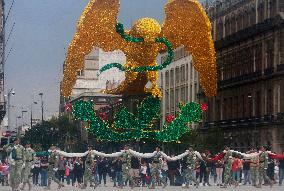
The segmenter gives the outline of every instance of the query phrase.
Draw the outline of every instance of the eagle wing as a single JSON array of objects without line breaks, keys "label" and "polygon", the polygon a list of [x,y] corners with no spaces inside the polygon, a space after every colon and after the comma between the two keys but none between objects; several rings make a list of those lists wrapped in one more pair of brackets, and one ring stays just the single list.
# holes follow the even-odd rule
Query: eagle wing
[{"label": "eagle wing", "polygon": [[169,0],[165,7],[165,11],[166,15],[164,24],[162,28],[162,36],[168,39],[172,43],[174,48],[183,45],[188,52],[192,55],[193,59],[194,67],[199,73],[200,79],[200,83],[204,91],[206,96],[215,96],[217,92],[217,82],[216,59],[214,45],[211,33],[211,25],[210,21],[200,3],[196,0]]},{"label": "eagle wing", "polygon": [[76,33],[73,38],[72,42],[70,43],[65,61],[64,70],[64,77],[61,86],[61,92],[64,97],[70,96],[72,89],[76,82],[77,76],[77,71],[84,69],[84,64],[85,56],[91,52],[95,46],[103,49],[105,51],[111,51],[119,49],[123,50],[126,43],[116,31],[116,27],[120,4],[119,0],[90,0],[83,13],[77,25],[77,29]]}]

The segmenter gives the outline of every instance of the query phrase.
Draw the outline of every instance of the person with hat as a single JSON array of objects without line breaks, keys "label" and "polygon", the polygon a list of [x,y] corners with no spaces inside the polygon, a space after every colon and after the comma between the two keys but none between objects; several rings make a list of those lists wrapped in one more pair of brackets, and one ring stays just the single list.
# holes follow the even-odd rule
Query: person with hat
[{"label": "person with hat", "polygon": [[35,151],[31,148],[31,145],[28,141],[25,146],[24,153],[25,164],[22,173],[22,178],[23,184],[21,188],[19,189],[24,190],[26,184],[28,184],[29,190],[31,190],[32,186],[30,179],[31,175],[31,169],[34,162]]},{"label": "person with hat", "polygon": [[227,186],[232,180],[232,151],[231,153],[230,148],[229,146],[225,146],[225,150],[224,163],[224,185],[220,187],[223,188],[227,188]]},{"label": "person with hat", "polygon": [[155,154],[153,158],[152,165],[151,175],[152,179],[152,184],[150,188],[151,189],[155,189],[156,182],[161,181],[163,183],[163,187],[164,189],[167,185],[166,181],[165,180],[161,178],[160,174],[162,166],[162,158],[161,147],[159,146],[157,146],[155,152]]},{"label": "person with hat", "polygon": [[186,183],[184,187],[182,188],[189,188],[189,182],[190,180],[194,182],[196,186],[197,189],[199,185],[199,183],[194,176],[194,172],[198,159],[192,147],[189,147],[188,153],[186,161],[186,165],[185,174]]},{"label": "person with hat", "polygon": [[[125,183],[126,181],[130,181],[129,182],[131,186],[132,189],[134,186],[133,178],[130,173],[131,165],[131,155],[129,151],[129,145],[125,145],[124,148],[124,150],[121,157],[122,157],[122,168],[123,176],[122,174],[123,179],[123,183]],[[120,188],[124,187],[121,184]]]},{"label": "person with hat", "polygon": [[13,145],[8,145],[10,146],[5,147],[6,151],[11,153],[10,154],[12,159],[10,162],[11,169],[10,174],[10,185],[12,189],[12,191],[17,191],[19,186],[21,182],[21,173],[23,168],[25,164],[24,163],[25,159],[24,152],[24,148],[20,143],[20,138],[16,138]]},{"label": "person with hat", "polygon": [[259,156],[259,180],[258,184],[259,183],[257,187],[260,188],[261,188],[261,187],[263,180],[263,179],[268,182],[269,182],[271,188],[273,184],[272,182],[267,175],[267,172],[266,171],[268,167],[268,155],[266,146],[261,146],[260,149],[261,152]]},{"label": "person with hat", "polygon": [[94,187],[92,183],[93,180],[92,179],[92,170],[94,162],[94,160],[92,154],[92,145],[88,145],[88,153],[86,157],[85,164],[85,169],[83,177],[84,181],[84,185],[83,183],[82,189],[86,189],[89,182],[90,182],[90,187],[92,187],[96,188],[97,184],[96,183]]},{"label": "person with hat", "polygon": [[50,190],[51,188],[51,184],[52,178],[58,185],[58,189],[61,189],[59,188],[64,187],[64,184],[59,181],[55,175],[56,171],[58,170],[57,165],[58,167],[58,163],[59,157],[57,151],[56,153],[56,148],[53,144],[50,149],[51,149],[51,150],[48,161],[48,184],[47,189]]}]

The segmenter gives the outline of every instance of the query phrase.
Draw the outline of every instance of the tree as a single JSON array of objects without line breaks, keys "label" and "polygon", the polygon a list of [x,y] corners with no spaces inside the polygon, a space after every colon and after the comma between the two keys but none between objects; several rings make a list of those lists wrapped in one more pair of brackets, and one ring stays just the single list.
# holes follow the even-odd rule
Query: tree
[{"label": "tree", "polygon": [[61,116],[57,118],[52,118],[51,120],[43,122],[34,126],[27,131],[22,139],[23,144],[29,142],[35,146],[33,147],[39,150],[47,150],[52,144],[57,146],[62,149],[66,150],[70,150],[70,145],[74,145],[74,149],[77,142],[78,144],[79,142],[79,133],[76,124],[66,116]]}]

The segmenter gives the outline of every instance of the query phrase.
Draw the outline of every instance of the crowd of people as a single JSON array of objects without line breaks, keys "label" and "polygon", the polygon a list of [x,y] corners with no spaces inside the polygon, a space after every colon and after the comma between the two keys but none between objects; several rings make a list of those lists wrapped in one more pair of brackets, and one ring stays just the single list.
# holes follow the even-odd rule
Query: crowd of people
[{"label": "crowd of people", "polygon": [[[284,176],[284,159],[277,160],[269,158],[268,155],[262,154],[266,152],[265,146],[260,148],[260,155],[256,155],[252,158],[246,158],[230,151],[229,147],[226,147],[223,157],[217,157],[209,151],[206,151],[197,156],[192,148],[189,148],[189,155],[179,160],[167,160],[158,154],[151,158],[140,158],[133,156],[126,152],[122,156],[113,158],[109,158],[94,156],[90,153],[83,157],[66,158],[53,152],[48,156],[38,156],[34,155],[30,171],[31,180],[33,187],[41,186],[50,189],[50,185],[52,180],[56,182],[60,188],[66,185],[70,185],[84,189],[88,186],[94,187],[111,185],[106,181],[111,181],[113,187],[122,188],[129,185],[131,188],[138,187],[145,187],[154,188],[157,186],[181,186],[184,188],[203,186],[219,186],[223,188],[230,186],[250,185],[259,188],[264,185],[272,186],[274,184],[281,186]],[[15,168],[14,164],[9,164],[7,159],[0,162],[0,180],[3,185],[11,184],[12,178],[8,176],[17,176],[9,170]],[[24,181],[23,172],[20,182],[24,184],[19,188],[23,191],[25,183],[29,183],[29,190],[33,189],[28,180]],[[160,153],[160,147],[156,147],[156,153]],[[254,148],[247,153],[258,152]],[[13,191],[17,190],[17,186],[12,187]],[[126,145],[124,149],[126,151],[130,148]],[[89,151],[92,151],[92,147],[88,146]],[[28,144],[25,149],[30,148]],[[20,159],[16,156],[15,160]],[[55,150],[54,146],[51,150]]]}]

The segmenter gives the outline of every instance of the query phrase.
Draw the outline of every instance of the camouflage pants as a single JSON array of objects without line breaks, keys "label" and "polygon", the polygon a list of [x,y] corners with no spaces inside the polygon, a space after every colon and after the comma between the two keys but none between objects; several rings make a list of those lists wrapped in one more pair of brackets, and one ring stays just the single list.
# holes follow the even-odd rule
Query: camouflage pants
[{"label": "camouflage pants", "polygon": [[19,160],[17,160],[16,162],[15,160],[15,165],[11,165],[10,182],[12,189],[13,190],[17,190],[21,182],[21,176],[23,161]]},{"label": "camouflage pants", "polygon": [[156,182],[160,180],[164,185],[166,185],[166,181],[162,178],[161,177],[161,173],[160,175],[161,167],[160,169],[159,164],[157,164],[153,163],[152,166],[151,174],[152,182],[152,186],[155,186]]},{"label": "camouflage pants", "polygon": [[53,171],[54,166],[53,165],[49,165],[48,168],[48,188],[50,189],[52,178],[54,181],[55,182],[59,185],[61,185],[60,181],[56,178],[55,173],[54,169]]},{"label": "camouflage pants", "polygon": [[190,180],[193,181],[197,186],[198,182],[194,176],[194,170],[192,169],[187,168],[185,171],[186,186],[189,186],[189,182]]},{"label": "camouflage pants", "polygon": [[230,182],[231,184],[232,178],[232,173],[231,166],[225,166],[224,173],[224,185],[227,186]]},{"label": "camouflage pants", "polygon": [[26,162],[25,165],[24,169],[23,167],[22,177],[23,175],[22,179],[24,183],[28,183],[30,181],[31,169],[31,164],[32,166],[31,162]]},{"label": "camouflage pants", "polygon": [[271,181],[267,175],[266,169],[262,167],[260,167],[259,170],[259,183],[260,187],[264,179],[264,181],[267,181],[270,185]]},{"label": "camouflage pants", "polygon": [[92,185],[92,170],[91,169],[86,167],[84,174],[84,187],[88,187],[87,186],[90,181],[90,185]]},{"label": "camouflage pants", "polygon": [[259,167],[253,167],[253,165],[250,169],[251,171],[251,175],[252,185],[255,186],[257,185],[258,175],[259,177],[258,168]]},{"label": "camouflage pants", "polygon": [[131,184],[133,183],[133,178],[130,173],[130,171],[131,167],[127,165],[122,165],[123,177],[123,183],[125,183],[128,179]]}]

